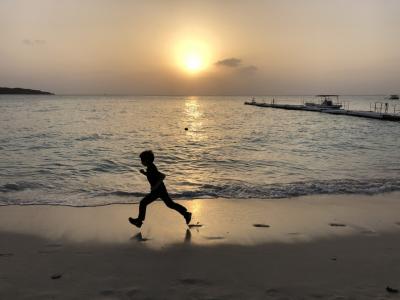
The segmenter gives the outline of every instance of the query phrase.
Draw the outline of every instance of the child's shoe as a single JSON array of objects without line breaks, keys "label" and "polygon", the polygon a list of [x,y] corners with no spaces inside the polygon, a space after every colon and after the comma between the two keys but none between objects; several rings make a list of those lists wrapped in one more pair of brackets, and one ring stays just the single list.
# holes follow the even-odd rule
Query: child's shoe
[{"label": "child's shoe", "polygon": [[129,219],[128,219],[130,223],[134,225],[139,228],[142,226],[143,222],[141,220],[137,219],[136,219],[129,217]]},{"label": "child's shoe", "polygon": [[187,225],[190,223],[192,215],[192,213],[188,212],[186,212],[184,216],[185,220]]}]

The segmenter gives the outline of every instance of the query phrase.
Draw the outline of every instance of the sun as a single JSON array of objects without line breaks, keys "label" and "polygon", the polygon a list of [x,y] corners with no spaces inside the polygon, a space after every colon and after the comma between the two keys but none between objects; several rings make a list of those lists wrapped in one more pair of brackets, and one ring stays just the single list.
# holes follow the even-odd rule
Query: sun
[{"label": "sun", "polygon": [[194,53],[190,53],[185,57],[184,62],[186,68],[189,72],[193,72],[194,73],[199,71],[204,68],[203,61],[201,55]]},{"label": "sun", "polygon": [[183,39],[174,44],[175,66],[176,66],[187,74],[192,75],[198,74],[206,70],[210,65],[211,56],[210,49],[210,45],[204,41],[200,40],[189,39]]}]

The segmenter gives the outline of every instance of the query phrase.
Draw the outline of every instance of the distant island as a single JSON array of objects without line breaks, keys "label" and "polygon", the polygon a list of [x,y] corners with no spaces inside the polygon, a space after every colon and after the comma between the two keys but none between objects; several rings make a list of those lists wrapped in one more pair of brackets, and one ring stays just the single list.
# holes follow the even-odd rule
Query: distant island
[{"label": "distant island", "polygon": [[54,94],[49,92],[38,90],[29,89],[19,88],[14,88],[0,87],[0,94],[12,94],[16,95],[20,94],[27,95],[54,95]]}]

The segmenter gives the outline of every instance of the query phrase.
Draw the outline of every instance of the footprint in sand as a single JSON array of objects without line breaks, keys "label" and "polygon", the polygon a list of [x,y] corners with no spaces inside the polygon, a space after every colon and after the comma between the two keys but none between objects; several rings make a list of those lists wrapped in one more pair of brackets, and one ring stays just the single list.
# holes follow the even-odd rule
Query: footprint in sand
[{"label": "footprint in sand", "polygon": [[53,275],[52,274],[51,279],[55,280],[60,279],[63,275],[64,274],[58,273]]},{"label": "footprint in sand", "polygon": [[198,223],[196,224],[190,224],[187,226],[191,229],[194,228],[198,228],[203,227],[203,224]]},{"label": "footprint in sand", "polygon": [[266,224],[259,223],[257,224],[253,224],[253,227],[262,228],[270,228],[270,225]]},{"label": "footprint in sand", "polygon": [[345,227],[348,225],[341,223],[330,223],[329,225],[332,227]]},{"label": "footprint in sand", "polygon": [[205,239],[210,240],[221,240],[225,239],[225,237],[219,236],[207,236],[209,237],[204,237]]},{"label": "footprint in sand", "polygon": [[9,257],[15,255],[12,253],[0,253],[0,257]]},{"label": "footprint in sand", "polygon": [[179,280],[181,284],[188,285],[210,285],[212,284],[208,281],[203,279],[193,278],[185,278],[180,280]]},{"label": "footprint in sand", "polygon": [[274,288],[270,288],[265,291],[266,293],[267,294],[272,295],[276,295],[280,293],[280,291],[278,289]]},{"label": "footprint in sand", "polygon": [[388,286],[387,285],[386,290],[387,292],[392,293],[397,293],[395,294],[399,293],[399,290],[394,288],[392,288]]}]

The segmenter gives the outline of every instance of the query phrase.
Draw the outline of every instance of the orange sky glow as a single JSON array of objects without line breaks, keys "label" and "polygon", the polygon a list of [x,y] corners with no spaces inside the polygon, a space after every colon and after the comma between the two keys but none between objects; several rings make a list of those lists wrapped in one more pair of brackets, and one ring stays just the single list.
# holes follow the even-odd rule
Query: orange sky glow
[{"label": "orange sky glow", "polygon": [[400,73],[400,17],[400,2],[395,0],[313,0],[291,1],[287,0],[213,1],[126,1],[88,0],[84,1],[20,0],[1,0],[0,5],[0,86],[18,86],[43,89],[62,94],[94,94],[209,95],[303,94],[328,93],[353,94],[386,94],[398,92]]}]

